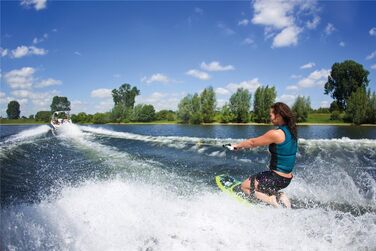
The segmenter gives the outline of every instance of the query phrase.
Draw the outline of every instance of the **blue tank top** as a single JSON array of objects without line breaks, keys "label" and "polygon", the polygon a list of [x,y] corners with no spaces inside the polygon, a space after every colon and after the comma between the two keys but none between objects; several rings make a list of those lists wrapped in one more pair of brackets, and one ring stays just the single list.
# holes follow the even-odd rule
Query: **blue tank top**
[{"label": "blue tank top", "polygon": [[277,130],[280,129],[284,132],[285,136],[284,142],[277,144],[274,143],[269,145],[269,150],[271,154],[270,169],[285,173],[290,173],[293,169],[295,164],[297,148],[297,141],[293,137],[286,124],[281,126],[279,126]]}]

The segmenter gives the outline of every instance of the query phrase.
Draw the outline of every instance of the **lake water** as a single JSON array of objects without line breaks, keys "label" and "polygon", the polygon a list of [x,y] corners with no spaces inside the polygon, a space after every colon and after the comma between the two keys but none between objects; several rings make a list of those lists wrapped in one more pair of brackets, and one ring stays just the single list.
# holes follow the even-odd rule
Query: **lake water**
[{"label": "lake water", "polygon": [[107,125],[97,126],[75,125],[64,127],[58,135],[54,136],[47,125],[30,126],[0,126],[1,214],[1,235],[0,250],[277,250],[376,250],[376,127],[320,126],[299,126],[299,149],[293,182],[284,190],[292,200],[294,209],[277,209],[261,204],[250,206],[243,205],[218,190],[214,181],[214,175],[227,173],[239,179],[245,179],[250,175],[267,169],[269,155],[266,147],[234,152],[225,151],[222,144],[235,142],[262,134],[273,127],[267,126],[198,126],[176,125]]}]

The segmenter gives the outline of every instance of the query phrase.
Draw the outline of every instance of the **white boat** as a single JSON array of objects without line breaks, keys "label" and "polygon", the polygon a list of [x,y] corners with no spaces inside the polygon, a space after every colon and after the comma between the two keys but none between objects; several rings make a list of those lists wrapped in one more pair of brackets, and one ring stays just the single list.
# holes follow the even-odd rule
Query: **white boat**
[{"label": "white boat", "polygon": [[72,124],[72,122],[70,116],[69,111],[56,111],[52,114],[50,124],[54,132],[55,131],[56,131],[61,127],[68,124]]}]

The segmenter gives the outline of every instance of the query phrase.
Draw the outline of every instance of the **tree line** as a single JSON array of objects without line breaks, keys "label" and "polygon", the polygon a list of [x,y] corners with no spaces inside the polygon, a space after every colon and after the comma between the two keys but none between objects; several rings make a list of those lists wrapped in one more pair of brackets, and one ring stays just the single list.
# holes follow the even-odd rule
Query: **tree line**
[{"label": "tree line", "polygon": [[[117,88],[112,90],[112,95],[114,106],[111,111],[103,113],[87,114],[83,112],[72,115],[72,121],[76,123],[95,123],[100,124],[113,122],[117,123],[163,121],[176,121],[180,123],[196,124],[217,122],[226,123],[245,123],[249,122],[264,123],[269,123],[269,108],[276,101],[277,93],[274,86],[262,86],[257,88],[253,95],[247,89],[239,88],[222,107],[218,109],[216,97],[213,87],[207,87],[200,93],[188,94],[180,100],[177,111],[163,110],[156,112],[154,106],[149,104],[139,104],[135,106],[135,98],[140,94],[140,90],[130,84],[126,83]],[[339,63],[334,63],[324,87],[324,93],[331,96],[333,100],[329,108],[320,108],[314,111],[311,107],[310,97],[298,96],[292,106],[292,110],[298,122],[306,122],[309,114],[313,112],[324,113],[330,113],[330,120],[340,120],[358,125],[365,123],[376,123],[376,94],[367,88],[369,83],[368,77],[369,73],[360,63],[350,60]],[[35,120],[48,122],[53,112],[59,110],[70,110],[70,103],[66,97],[55,96],[50,107],[51,111],[40,111],[34,115]],[[20,104],[16,101],[11,101],[8,105],[7,114],[9,119],[18,119],[20,114]]]}]

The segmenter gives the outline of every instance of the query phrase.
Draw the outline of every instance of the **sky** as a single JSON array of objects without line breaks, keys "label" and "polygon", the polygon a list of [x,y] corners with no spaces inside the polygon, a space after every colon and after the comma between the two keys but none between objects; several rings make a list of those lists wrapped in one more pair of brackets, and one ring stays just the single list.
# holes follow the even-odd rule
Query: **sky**
[{"label": "sky", "polygon": [[81,1],[15,0],[1,2],[1,55],[0,116],[6,117],[7,104],[12,100],[20,102],[21,116],[28,116],[42,110],[49,110],[53,96],[66,96],[71,102],[72,113],[84,112],[93,113],[110,111],[114,105],[110,91],[126,83],[137,87],[141,93],[136,99],[136,104],[152,104],[156,110],[167,109],[176,110],[180,99],[189,94],[199,93],[211,85],[216,92],[217,106],[222,107],[239,87],[246,88],[253,94],[259,86],[276,86],[277,100],[292,105],[297,96],[309,96],[313,108],[328,107],[333,100],[329,95],[324,95],[324,86],[333,64],[350,59],[362,64],[369,73],[369,88],[376,92],[376,1],[258,1]]}]

